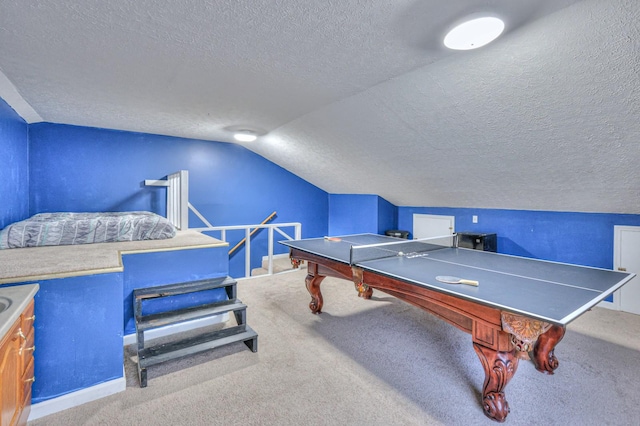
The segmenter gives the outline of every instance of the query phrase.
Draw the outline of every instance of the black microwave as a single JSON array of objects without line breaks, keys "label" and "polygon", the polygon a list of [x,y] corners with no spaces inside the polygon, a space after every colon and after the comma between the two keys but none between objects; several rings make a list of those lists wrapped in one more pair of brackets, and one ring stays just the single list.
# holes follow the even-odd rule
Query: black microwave
[{"label": "black microwave", "polygon": [[458,232],[457,235],[458,243],[458,247],[493,252],[497,252],[497,237],[495,233],[489,233],[491,234],[484,233]]}]

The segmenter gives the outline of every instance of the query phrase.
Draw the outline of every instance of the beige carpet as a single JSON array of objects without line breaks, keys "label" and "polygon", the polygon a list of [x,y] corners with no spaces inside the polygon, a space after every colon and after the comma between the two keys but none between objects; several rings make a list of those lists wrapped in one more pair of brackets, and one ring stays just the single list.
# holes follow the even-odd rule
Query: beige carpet
[{"label": "beige carpet", "polygon": [[70,277],[123,271],[121,254],[182,250],[215,247],[227,247],[227,243],[193,230],[177,231],[175,238],[166,239],[72,245],[19,248],[0,250],[0,284]]},{"label": "beige carpet", "polygon": [[[34,421],[30,425],[438,425],[496,424],[482,414],[480,399],[484,373],[472,346],[470,336],[416,308],[376,291],[372,300],[358,299],[350,282],[328,278],[322,284],[325,303],[323,315],[312,315],[308,309],[309,296],[304,286],[304,271],[240,281],[239,296],[248,306],[248,322],[260,335],[258,353],[252,353],[241,343],[149,368],[148,388],[139,388],[131,349],[126,354],[127,391]],[[506,389],[511,411],[506,423],[514,425],[637,425],[640,418],[640,316],[596,308],[572,323],[556,351],[561,364],[554,376],[546,376],[536,371],[530,362],[521,362],[516,374]]]}]

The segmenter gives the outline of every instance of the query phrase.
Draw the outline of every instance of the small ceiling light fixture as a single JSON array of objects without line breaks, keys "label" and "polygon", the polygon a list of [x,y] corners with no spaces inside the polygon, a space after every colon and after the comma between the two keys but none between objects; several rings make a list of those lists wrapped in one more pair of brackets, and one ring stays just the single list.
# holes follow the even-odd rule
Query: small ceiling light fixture
[{"label": "small ceiling light fixture", "polygon": [[494,17],[483,17],[469,20],[453,28],[444,38],[444,45],[449,48],[455,50],[469,50],[478,48],[486,45],[494,40],[503,32],[505,25],[501,19]]},{"label": "small ceiling light fixture", "polygon": [[258,135],[254,132],[249,130],[240,130],[242,131],[237,131],[233,136],[236,141],[243,142],[252,142],[256,140]]}]

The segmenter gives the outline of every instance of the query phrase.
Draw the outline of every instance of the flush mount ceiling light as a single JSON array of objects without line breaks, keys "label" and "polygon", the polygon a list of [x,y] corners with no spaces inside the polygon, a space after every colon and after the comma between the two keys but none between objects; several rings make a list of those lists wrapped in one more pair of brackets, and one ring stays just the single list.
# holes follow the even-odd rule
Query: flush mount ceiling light
[{"label": "flush mount ceiling light", "polygon": [[450,49],[459,50],[467,50],[479,48],[495,40],[503,31],[505,26],[503,21],[495,17],[482,17],[469,20],[453,28],[444,38],[444,45]]},{"label": "flush mount ceiling light", "polygon": [[256,140],[258,135],[254,132],[249,130],[243,130],[241,131],[237,131],[233,136],[236,141],[243,142],[252,142]]}]

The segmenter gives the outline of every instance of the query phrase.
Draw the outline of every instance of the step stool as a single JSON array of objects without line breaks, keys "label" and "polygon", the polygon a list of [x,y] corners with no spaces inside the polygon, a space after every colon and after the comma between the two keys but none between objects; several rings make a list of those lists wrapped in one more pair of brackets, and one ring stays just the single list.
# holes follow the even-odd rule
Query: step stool
[{"label": "step stool", "polygon": [[[222,346],[242,340],[252,352],[257,352],[257,333],[246,324],[246,306],[236,296],[236,281],[229,277],[209,279],[137,289],[133,290],[133,303],[137,341],[138,371],[140,387],[147,387],[147,367],[160,363]],[[198,335],[153,346],[145,347],[144,332],[153,329],[192,320],[228,313],[233,312],[238,325],[211,332],[204,332]],[[151,314],[143,315],[142,309],[143,302],[161,298],[209,290],[223,287],[228,295],[228,300]]]}]

